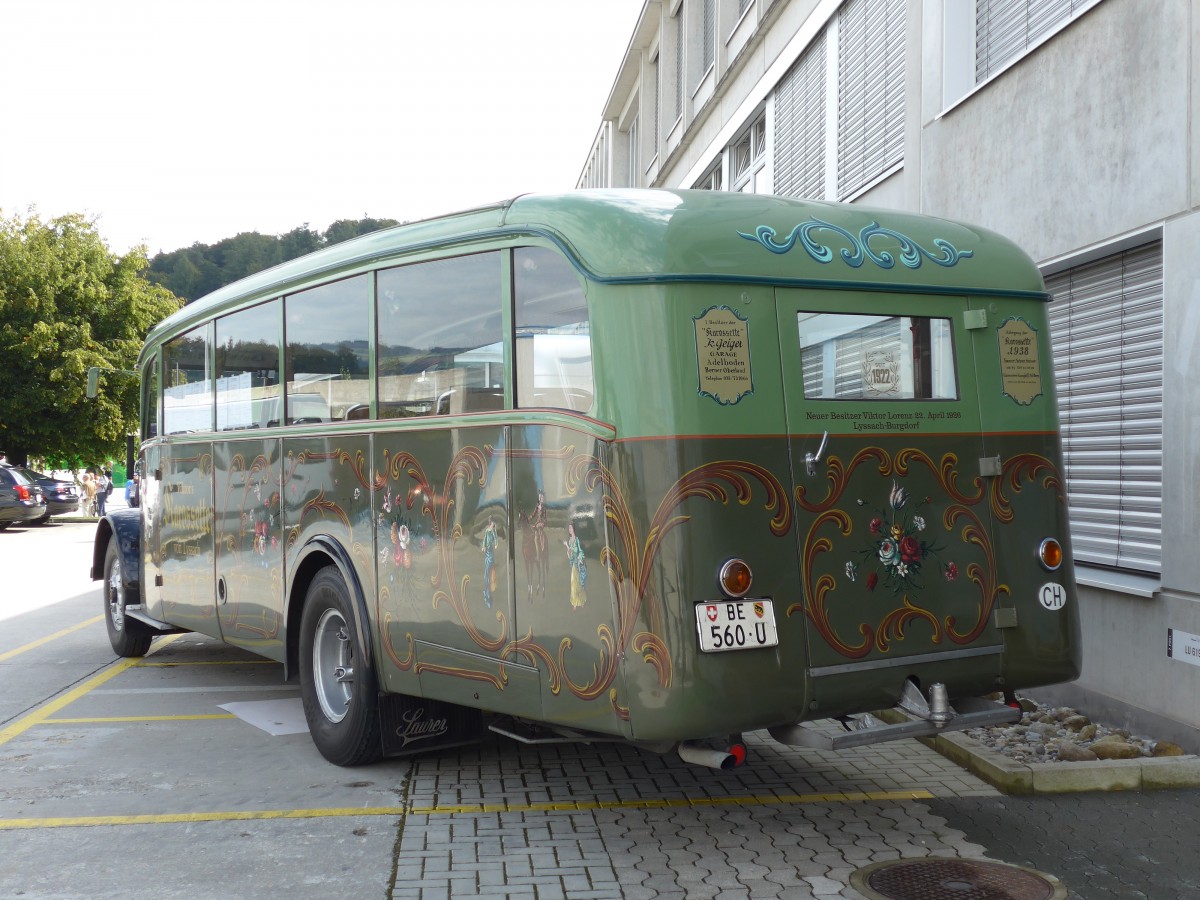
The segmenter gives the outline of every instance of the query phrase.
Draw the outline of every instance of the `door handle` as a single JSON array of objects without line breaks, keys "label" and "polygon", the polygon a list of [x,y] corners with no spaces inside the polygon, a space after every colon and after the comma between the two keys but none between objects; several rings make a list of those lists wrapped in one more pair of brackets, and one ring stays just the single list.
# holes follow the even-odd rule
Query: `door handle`
[{"label": "door handle", "polygon": [[806,453],[805,457],[806,471],[809,476],[816,476],[816,466],[821,460],[825,452],[827,446],[829,434],[825,431],[815,454],[811,452]]}]

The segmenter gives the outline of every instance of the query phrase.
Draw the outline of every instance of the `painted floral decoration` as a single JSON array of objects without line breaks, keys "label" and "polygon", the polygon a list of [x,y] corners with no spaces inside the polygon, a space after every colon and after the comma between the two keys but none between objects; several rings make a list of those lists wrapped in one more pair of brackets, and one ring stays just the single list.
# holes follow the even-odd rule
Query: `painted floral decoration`
[{"label": "painted floral decoration", "polygon": [[[894,593],[921,587],[919,578],[930,556],[938,556],[940,548],[925,538],[927,524],[925,516],[916,512],[932,501],[927,497],[910,507],[909,491],[893,480],[886,507],[878,510],[868,523],[870,546],[862,551],[864,568],[869,569],[865,579],[866,589],[873,592],[880,582]],[[958,576],[957,566],[952,561],[942,566],[942,573],[949,582]],[[859,566],[853,562],[846,562],[846,573],[852,582],[857,580]]]}]

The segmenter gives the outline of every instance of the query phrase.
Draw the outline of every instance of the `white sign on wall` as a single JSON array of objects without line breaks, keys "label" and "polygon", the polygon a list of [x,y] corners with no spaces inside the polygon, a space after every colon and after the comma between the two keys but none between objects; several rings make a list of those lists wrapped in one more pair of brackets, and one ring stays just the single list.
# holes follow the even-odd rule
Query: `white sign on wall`
[{"label": "white sign on wall", "polygon": [[1172,629],[1167,629],[1167,654],[1168,658],[1177,660],[1200,666],[1200,636]]}]

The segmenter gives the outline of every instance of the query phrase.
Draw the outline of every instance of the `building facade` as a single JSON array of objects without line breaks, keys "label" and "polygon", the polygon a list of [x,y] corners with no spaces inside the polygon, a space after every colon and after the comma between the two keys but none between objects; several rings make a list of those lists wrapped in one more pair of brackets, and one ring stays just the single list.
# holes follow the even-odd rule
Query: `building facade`
[{"label": "building facade", "polygon": [[1083,672],[1078,682],[1043,692],[1048,700],[1076,704],[1093,715],[1200,751],[1200,520],[1200,354],[1194,352],[1200,333],[1200,0],[698,0],[647,0],[626,52],[578,183],[578,187],[671,187],[762,192],[907,210],[971,222],[1012,237],[1038,261],[1051,295],[1051,325],[1085,647]]}]

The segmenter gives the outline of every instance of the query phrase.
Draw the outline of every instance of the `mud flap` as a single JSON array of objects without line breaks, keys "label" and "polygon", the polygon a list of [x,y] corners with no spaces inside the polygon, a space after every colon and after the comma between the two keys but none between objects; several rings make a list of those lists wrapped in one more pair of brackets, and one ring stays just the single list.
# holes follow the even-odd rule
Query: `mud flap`
[{"label": "mud flap", "polygon": [[482,714],[479,710],[444,702],[396,694],[385,694],[379,696],[378,705],[382,733],[383,755],[389,757],[401,756],[475,743],[480,739],[482,732]]}]

